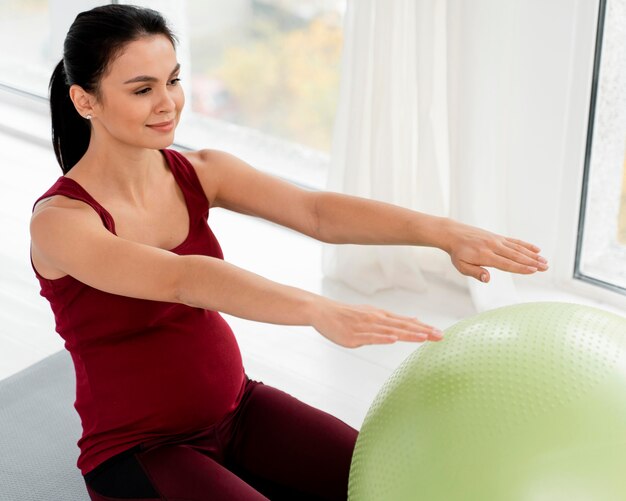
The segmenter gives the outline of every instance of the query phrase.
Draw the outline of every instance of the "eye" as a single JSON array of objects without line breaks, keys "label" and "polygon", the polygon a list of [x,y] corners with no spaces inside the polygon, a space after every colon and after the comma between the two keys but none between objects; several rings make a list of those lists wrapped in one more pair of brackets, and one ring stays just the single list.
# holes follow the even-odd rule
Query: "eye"
[{"label": "eye", "polygon": [[136,95],[144,95],[148,93],[151,89],[149,88],[145,88],[135,92]]},{"label": "eye", "polygon": [[169,84],[172,85],[177,85],[180,81],[181,79],[178,77],[175,78],[171,80],[170,80]]}]

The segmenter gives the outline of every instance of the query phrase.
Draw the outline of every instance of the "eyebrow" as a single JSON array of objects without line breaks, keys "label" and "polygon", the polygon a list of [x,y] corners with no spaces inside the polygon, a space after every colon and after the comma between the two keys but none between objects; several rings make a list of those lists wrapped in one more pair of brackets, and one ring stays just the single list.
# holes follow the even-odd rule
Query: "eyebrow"
[{"label": "eyebrow", "polygon": [[[136,83],[141,82],[156,82],[159,80],[155,77],[146,75],[140,75],[135,77],[124,82],[124,84]],[[178,63],[175,67],[170,74],[170,76],[175,73],[180,69],[180,63]]]}]

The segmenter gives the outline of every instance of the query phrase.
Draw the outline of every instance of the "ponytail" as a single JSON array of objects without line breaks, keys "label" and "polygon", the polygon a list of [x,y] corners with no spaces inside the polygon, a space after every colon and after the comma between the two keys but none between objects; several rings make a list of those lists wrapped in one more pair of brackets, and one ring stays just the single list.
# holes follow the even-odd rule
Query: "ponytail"
[{"label": "ponytail", "polygon": [[87,150],[89,143],[91,131],[88,121],[79,115],[69,95],[69,87],[67,83],[63,59],[57,65],[50,80],[49,93],[52,127],[52,137],[54,152],[64,174],[68,172],[77,163]]}]

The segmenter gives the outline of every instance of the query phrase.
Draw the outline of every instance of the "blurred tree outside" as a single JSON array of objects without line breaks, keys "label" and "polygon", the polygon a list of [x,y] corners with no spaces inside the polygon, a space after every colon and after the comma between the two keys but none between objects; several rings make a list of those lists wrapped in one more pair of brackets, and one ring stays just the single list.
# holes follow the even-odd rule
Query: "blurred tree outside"
[{"label": "blurred tree outside", "polygon": [[325,11],[306,19],[292,14],[281,6],[265,4],[252,15],[246,36],[223,37],[220,48],[213,43],[191,41],[194,53],[202,43],[203,53],[192,54],[193,67],[193,103],[194,111],[249,127],[329,153],[339,90],[340,60],[343,39],[340,13]]}]

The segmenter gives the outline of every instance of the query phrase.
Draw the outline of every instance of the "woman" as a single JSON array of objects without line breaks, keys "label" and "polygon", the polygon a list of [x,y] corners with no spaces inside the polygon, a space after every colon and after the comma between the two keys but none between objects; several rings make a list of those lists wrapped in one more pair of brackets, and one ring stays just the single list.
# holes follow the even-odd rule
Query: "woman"
[{"label": "woman", "polygon": [[346,499],[350,463],[357,431],[333,417],[246,376],[235,337],[218,312],[269,323],[313,326],[319,333],[343,347],[441,339],[442,332],[417,320],[368,306],[343,304],[293,287],[280,285],[224,262],[220,248],[207,223],[209,207],[220,207],[261,217],[329,243],[428,245],[445,249],[460,272],[488,282],[487,265],[526,275],[547,267],[535,246],[454,222],[386,204],[338,194],[305,191],[257,171],[235,157],[220,151],[206,150],[182,154],[169,149],[184,102],[173,35],[158,12],[124,5],[106,5],[78,15],[65,39],[64,56],[52,75],[50,86],[54,149],[64,174],[35,204],[31,224],[33,267],[55,315],[57,328],[73,358],[77,381],[76,408],[83,426],[78,463],[92,499],[214,499]]}]

